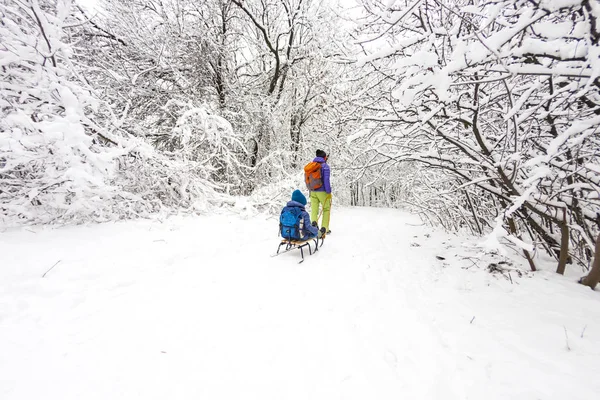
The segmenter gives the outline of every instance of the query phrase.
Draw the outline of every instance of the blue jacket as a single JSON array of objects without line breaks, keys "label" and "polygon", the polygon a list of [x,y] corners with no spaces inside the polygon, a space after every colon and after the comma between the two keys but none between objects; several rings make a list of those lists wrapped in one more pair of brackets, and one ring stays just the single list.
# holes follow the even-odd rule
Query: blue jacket
[{"label": "blue jacket", "polygon": [[316,162],[321,163],[321,169],[322,167],[321,173],[323,182],[323,186],[321,188],[314,190],[317,191],[324,191],[329,194],[331,193],[330,178],[330,168],[328,164],[326,162],[324,158],[320,157],[316,157],[313,161]]},{"label": "blue jacket", "polygon": [[304,239],[309,239],[318,235],[318,228],[312,226],[311,223],[309,214],[306,211],[304,205],[298,202],[294,201],[289,201],[285,207],[283,208],[282,213],[291,209],[292,208],[300,208],[303,222],[303,228],[302,232],[304,236]]}]

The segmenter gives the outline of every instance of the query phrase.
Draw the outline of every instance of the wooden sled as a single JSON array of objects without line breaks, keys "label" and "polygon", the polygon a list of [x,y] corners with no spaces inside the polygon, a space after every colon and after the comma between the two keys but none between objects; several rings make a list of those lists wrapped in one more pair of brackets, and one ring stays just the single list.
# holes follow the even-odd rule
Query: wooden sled
[{"label": "wooden sled", "polygon": [[[278,247],[277,252],[274,256],[288,252],[296,249],[300,249],[302,259],[298,262],[301,263],[304,261],[304,256],[303,251],[305,247],[308,247],[309,255],[311,255],[319,249],[323,244],[324,238],[320,238],[318,236],[305,240],[299,241],[301,240],[286,239],[282,239]],[[281,247],[285,245],[285,250],[280,253]],[[314,245],[314,252],[311,246],[311,241]],[[319,245],[319,239],[321,243]]]}]

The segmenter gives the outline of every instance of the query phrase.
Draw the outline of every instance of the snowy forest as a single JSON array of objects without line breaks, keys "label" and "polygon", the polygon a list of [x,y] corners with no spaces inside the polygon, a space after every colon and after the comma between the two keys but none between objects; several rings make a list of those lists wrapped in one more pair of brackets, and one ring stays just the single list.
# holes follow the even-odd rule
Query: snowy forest
[{"label": "snowy forest", "polygon": [[600,2],[593,0],[100,0],[93,2],[71,0],[0,0],[0,226],[7,228],[36,224],[79,224],[183,213],[208,213],[215,208],[244,207],[267,212],[278,211],[293,189],[303,188],[303,167],[321,147],[330,155],[334,205],[404,208],[418,214],[425,223],[485,237],[521,255],[535,272],[538,255],[553,258],[558,274],[570,266],[584,272],[592,266],[600,224]]}]

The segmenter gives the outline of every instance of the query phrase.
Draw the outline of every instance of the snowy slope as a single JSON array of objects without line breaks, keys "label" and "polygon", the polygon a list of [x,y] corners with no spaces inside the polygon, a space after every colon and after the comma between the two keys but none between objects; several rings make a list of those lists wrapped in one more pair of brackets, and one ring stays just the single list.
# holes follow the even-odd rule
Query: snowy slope
[{"label": "snowy slope", "polygon": [[276,219],[261,217],[243,219],[234,215],[170,219],[164,222],[140,221],[82,227],[13,231],[0,234],[0,396],[1,400],[188,399],[594,399],[600,396],[600,294],[549,272],[507,277],[485,271],[491,256],[479,257],[472,241],[424,228],[415,217],[392,209],[333,209],[332,233],[321,250],[301,265],[296,251],[271,258],[278,244]]}]

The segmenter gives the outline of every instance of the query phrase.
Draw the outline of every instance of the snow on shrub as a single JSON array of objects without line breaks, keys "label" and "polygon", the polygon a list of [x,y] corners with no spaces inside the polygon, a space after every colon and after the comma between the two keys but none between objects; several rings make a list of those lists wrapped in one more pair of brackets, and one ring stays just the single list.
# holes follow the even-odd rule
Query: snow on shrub
[{"label": "snow on shrub", "polygon": [[0,144],[0,204],[3,224],[30,222],[50,222],[57,219],[84,219],[94,216],[97,210],[114,196],[116,188],[106,183],[115,172],[114,160],[119,152],[102,144],[102,139],[86,122],[88,114],[98,107],[98,102],[80,85],[73,81],[63,61],[69,54],[68,46],[61,42],[61,27],[66,21],[69,1],[58,2],[54,15],[42,10],[37,0],[23,2],[2,1],[2,22],[0,26]]},{"label": "snow on shrub", "polygon": [[[74,72],[70,65],[71,45],[65,41],[64,29],[74,23],[71,19],[72,0],[52,2],[0,0],[0,211],[0,225],[9,226],[37,223],[55,223],[97,221],[146,216],[158,212],[171,212],[175,210],[202,211],[212,204],[220,205],[224,199],[214,191],[218,187],[208,181],[211,167],[206,166],[203,160],[191,160],[184,154],[161,154],[145,142],[121,130],[113,134],[118,123],[114,117],[105,124],[110,130],[95,121],[100,107],[109,107],[97,98]],[[205,118],[206,133],[221,132],[227,124],[221,120]],[[179,128],[184,136],[189,133],[183,123]],[[192,110],[181,119],[190,119]],[[113,115],[109,108],[102,115]]]}]

